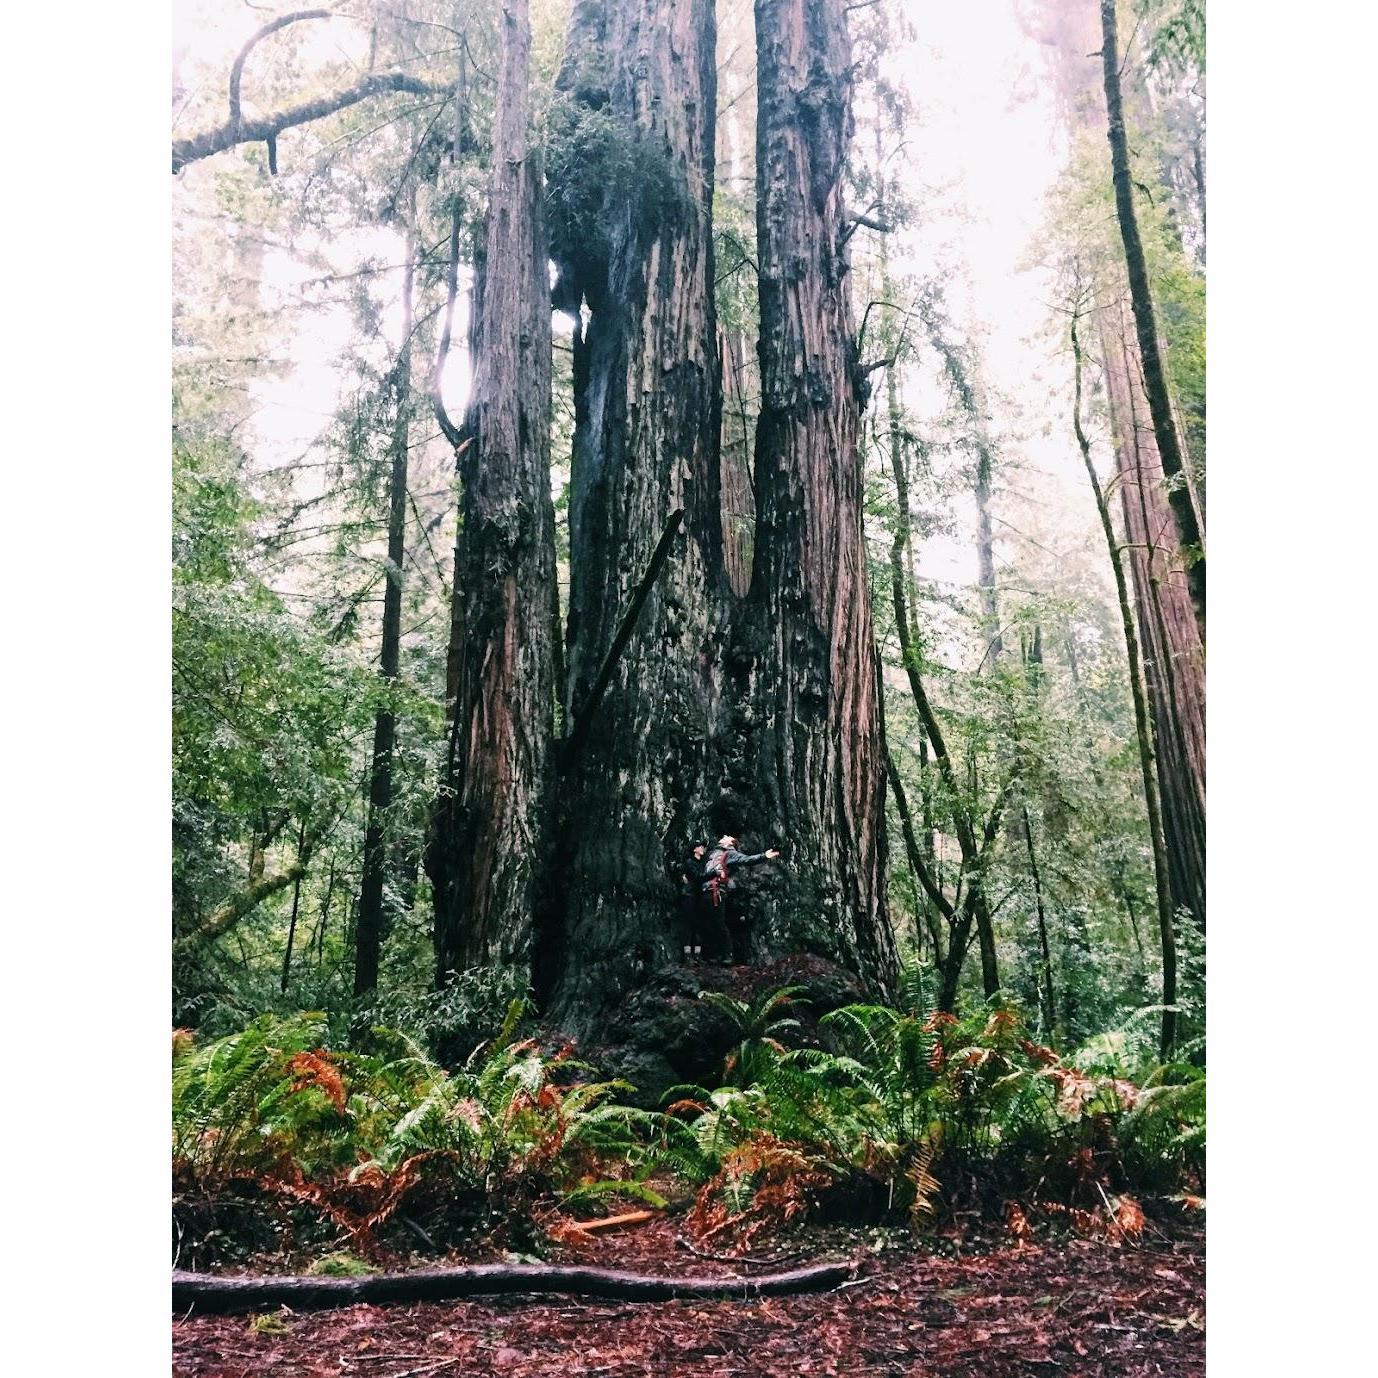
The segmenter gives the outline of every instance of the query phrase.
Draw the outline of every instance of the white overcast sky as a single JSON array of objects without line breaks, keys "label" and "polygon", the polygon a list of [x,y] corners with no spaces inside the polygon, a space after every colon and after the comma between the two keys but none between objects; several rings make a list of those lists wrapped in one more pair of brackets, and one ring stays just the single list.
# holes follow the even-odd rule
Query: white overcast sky
[{"label": "white overcast sky", "polygon": [[[955,326],[981,335],[987,383],[1013,407],[997,418],[997,429],[1020,435],[1009,456],[1020,465],[1009,486],[1037,498],[1042,539],[1061,529],[1078,543],[1094,533],[1094,514],[1078,457],[1069,437],[1069,368],[1044,336],[1049,290],[1042,271],[1020,267],[1045,211],[1045,197],[1067,154],[1038,49],[1017,23],[1012,0],[906,0],[906,12],[917,37],[890,55],[891,79],[908,87],[917,115],[902,164],[922,207],[921,224],[899,244],[899,268],[921,273],[941,264]],[[284,350],[295,363],[290,377],[257,381],[251,445],[264,468],[291,460],[321,431],[337,401],[338,378],[334,365],[351,327],[344,308],[308,319]],[[182,80],[218,103],[232,54],[264,19],[263,12],[226,0],[174,0],[174,47]],[[937,580],[969,584],[975,579],[971,510],[959,502],[956,531],[924,543],[920,572]],[[363,26],[333,21],[300,25],[303,65],[366,55]],[[263,267],[266,303],[280,292],[289,300],[306,274],[287,254],[270,254]],[[907,397],[920,410],[935,408],[941,399],[915,382]],[[1018,519],[1014,499],[997,481],[997,512]],[[401,257],[384,232],[371,251]],[[459,360],[447,391],[463,390]],[[252,61],[245,80],[246,106],[252,107]],[[194,103],[178,126],[200,122]],[[1010,554],[1008,529],[1000,528],[1004,557]],[[923,198],[924,187],[942,188],[937,197]],[[394,310],[390,334],[399,333]]]}]

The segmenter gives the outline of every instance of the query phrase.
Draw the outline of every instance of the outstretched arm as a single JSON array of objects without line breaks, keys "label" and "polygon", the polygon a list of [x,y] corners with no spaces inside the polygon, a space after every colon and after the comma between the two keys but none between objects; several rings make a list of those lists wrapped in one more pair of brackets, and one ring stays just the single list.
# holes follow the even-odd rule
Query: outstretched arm
[{"label": "outstretched arm", "polygon": [[735,849],[727,854],[726,859],[728,867],[750,866],[778,858],[781,854],[775,849],[770,849],[759,854],[745,854]]}]

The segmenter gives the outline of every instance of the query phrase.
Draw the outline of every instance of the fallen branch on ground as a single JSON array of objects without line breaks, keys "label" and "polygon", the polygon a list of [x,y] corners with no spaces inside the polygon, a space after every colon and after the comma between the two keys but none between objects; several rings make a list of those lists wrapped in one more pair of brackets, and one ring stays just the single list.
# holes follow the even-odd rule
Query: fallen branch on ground
[{"label": "fallen branch on ground", "polygon": [[586,1220],[572,1220],[567,1223],[568,1229],[584,1233],[598,1231],[611,1230],[642,1223],[659,1217],[660,1212],[646,1209],[633,1211],[609,1217]]},{"label": "fallen branch on ground", "polygon": [[285,1304],[297,1309],[320,1309],[361,1303],[439,1301],[484,1294],[561,1293],[627,1300],[655,1301],[686,1297],[710,1299],[749,1298],[830,1290],[853,1274],[851,1264],[836,1262],[753,1278],[657,1277],[613,1270],[565,1266],[491,1264],[354,1277],[230,1277],[173,1271],[172,1304],[179,1312],[194,1308],[201,1314],[244,1312]]}]

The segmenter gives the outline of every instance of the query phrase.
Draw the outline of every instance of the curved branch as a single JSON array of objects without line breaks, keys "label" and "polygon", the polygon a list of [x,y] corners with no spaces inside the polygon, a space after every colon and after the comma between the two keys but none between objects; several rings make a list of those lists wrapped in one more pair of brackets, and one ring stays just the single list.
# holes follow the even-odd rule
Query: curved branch
[{"label": "curved branch", "polygon": [[392,92],[404,92],[417,95],[448,95],[448,88],[402,73],[370,74],[349,88],[254,120],[236,122],[231,121],[197,136],[172,142],[172,172],[177,173],[185,166],[243,143],[266,142],[286,130],[324,117],[376,95]]},{"label": "curved branch", "polygon": [[267,898],[285,889],[304,873],[310,857],[310,849],[308,845],[294,863],[281,872],[256,880],[232,899],[215,911],[193,930],[177,939],[174,945],[177,950],[183,950],[197,943],[213,941],[228,931]]},{"label": "curved branch", "polygon": [[231,69],[229,79],[229,125],[239,125],[242,116],[240,89],[243,71],[247,58],[258,43],[273,33],[294,23],[315,18],[333,18],[333,12],[327,9],[314,9],[288,13],[277,18],[265,25],[249,38],[236,57]]},{"label": "curved branch", "polygon": [[202,1314],[239,1312],[286,1304],[298,1309],[346,1306],[363,1302],[436,1301],[482,1294],[540,1294],[559,1293],[631,1300],[664,1300],[682,1297],[746,1298],[830,1290],[853,1274],[851,1265],[838,1262],[756,1277],[659,1277],[607,1269],[542,1265],[489,1264],[354,1277],[230,1277],[173,1271],[171,1304],[179,1312],[195,1308]]}]

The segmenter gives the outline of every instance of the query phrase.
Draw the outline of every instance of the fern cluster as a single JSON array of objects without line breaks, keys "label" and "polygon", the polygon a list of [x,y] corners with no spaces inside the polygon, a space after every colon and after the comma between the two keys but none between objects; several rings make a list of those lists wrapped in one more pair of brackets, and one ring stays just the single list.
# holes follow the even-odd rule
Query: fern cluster
[{"label": "fern cluster", "polygon": [[[1018,1198],[1100,1206],[1112,1191],[1200,1189],[1204,1178],[1204,1073],[1186,1063],[1157,1067],[1137,1085],[1111,1054],[1128,1036],[1110,1036],[1068,1060],[1029,1039],[1018,1011],[1003,1007],[979,1009],[963,1019],[875,1005],[851,1005],[819,1020],[826,1047],[785,1049],[776,1038],[791,992],[763,996],[751,1007],[714,996],[735,1017],[743,1037],[724,1068],[729,1084],[714,1090],[679,1086],[669,1111],[685,1123],[679,1166],[702,1181],[695,1217],[702,1230],[755,1229],[767,1218],[789,1218],[839,1195],[881,1212],[905,1211],[917,1225],[975,1185],[995,1203]],[[780,1192],[780,1164],[791,1155],[806,1192],[789,1196]]]},{"label": "fern cluster", "polygon": [[488,1205],[528,1213],[536,1198],[611,1172],[601,1167],[605,1160],[632,1174],[649,1158],[647,1121],[658,1119],[614,1101],[626,1084],[586,1079],[567,1047],[549,1051],[516,1036],[524,1006],[514,1000],[495,1039],[479,1048],[453,1073],[442,1068],[406,1033],[375,1027],[369,1053],[325,1049],[325,1016],[263,1017],[238,1033],[198,1048],[186,1036],[174,1040],[173,1149],[175,1178],[183,1189],[207,1194],[244,1182],[269,1195],[309,1205],[340,1227],[363,1252],[375,1246],[375,1232],[407,1201],[432,1197],[481,1199]]}]

